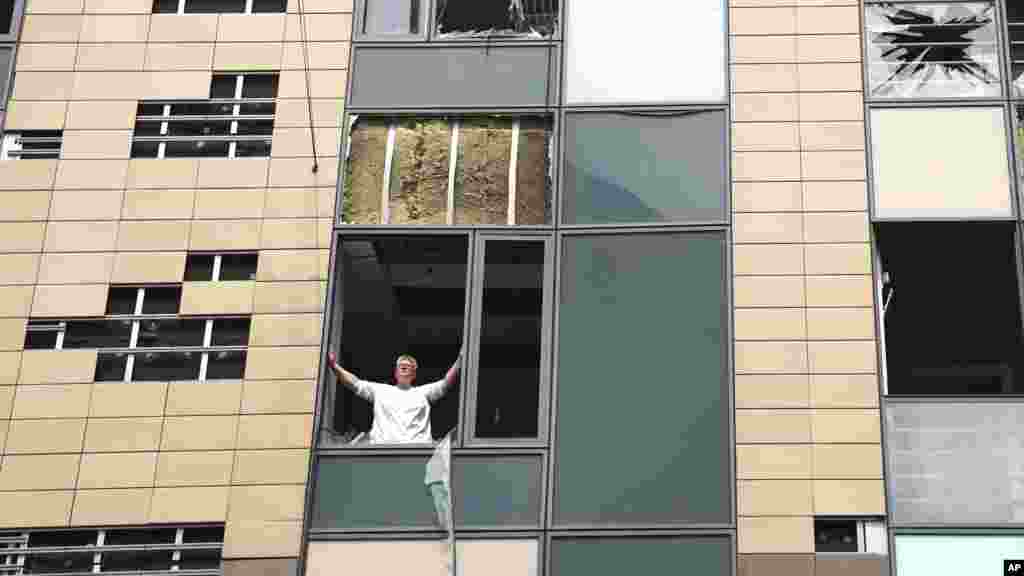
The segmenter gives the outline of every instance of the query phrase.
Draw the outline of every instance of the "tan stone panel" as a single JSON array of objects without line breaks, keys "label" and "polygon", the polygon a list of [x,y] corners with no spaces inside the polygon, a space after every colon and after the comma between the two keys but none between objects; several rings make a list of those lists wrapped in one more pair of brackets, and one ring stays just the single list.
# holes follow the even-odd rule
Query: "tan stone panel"
[{"label": "tan stone panel", "polygon": [[151,18],[150,30],[148,39],[150,43],[207,42],[212,42],[216,40],[219,16],[215,14],[188,14],[184,15],[172,14],[154,14]]},{"label": "tan stone panel", "polygon": [[141,43],[131,44],[121,42],[110,44],[80,44],[74,68],[78,71],[108,72],[119,71],[139,72],[143,69],[145,45]]},{"label": "tan stone panel", "polygon": [[149,523],[221,522],[226,518],[228,495],[228,486],[221,487],[192,487],[158,488],[154,490],[149,519]]},{"label": "tan stone panel", "polygon": [[[0,418],[9,420],[13,406],[14,395],[16,390],[14,386],[5,385],[0,387]],[[6,421],[3,425],[4,434],[6,434],[8,429]],[[4,439],[0,439],[0,446],[5,441]]]},{"label": "tan stone panel", "polygon": [[137,13],[148,14],[152,11],[152,3],[145,0],[85,0],[85,4],[84,9],[85,13],[106,13],[129,14]]},{"label": "tan stone panel", "polygon": [[50,201],[50,192],[43,190],[26,190],[24,191],[8,191],[0,192],[0,200],[4,205],[4,218],[12,220],[22,221],[45,220],[48,216]]},{"label": "tan stone panel", "polygon": [[253,413],[312,413],[314,408],[314,398],[316,386],[316,380],[246,380],[243,385],[242,407],[240,411],[244,414]]},{"label": "tan stone panel", "polygon": [[[251,42],[240,43],[218,42],[213,56],[214,60],[213,69],[229,71],[236,70],[240,71],[263,70],[281,70],[281,64],[282,44],[278,43],[264,42],[255,43]],[[277,123],[277,118],[275,113],[275,126]]]},{"label": "tan stone panel", "polygon": [[[309,14],[305,15],[305,40],[310,42],[341,41],[349,40],[351,36],[352,24],[352,17],[351,13],[334,12],[336,13]],[[304,40],[298,15],[290,14],[287,21],[286,40],[290,42],[298,42]]]},{"label": "tan stone panel", "polygon": [[244,450],[236,452],[231,482],[235,484],[301,484],[305,482],[307,476],[309,461],[309,450]]},{"label": "tan stone panel", "polygon": [[214,51],[214,44],[192,43],[187,44],[175,43],[152,43],[145,46],[145,69],[150,70],[205,70],[210,69]]},{"label": "tan stone panel", "polygon": [[813,442],[818,443],[880,443],[880,415],[878,410],[819,409],[812,412],[813,436]]},{"label": "tan stone panel", "polygon": [[813,472],[815,478],[840,479],[882,479],[881,449],[880,445],[824,444],[815,444],[813,448]]},{"label": "tan stone panel", "polygon": [[[795,62],[797,58],[797,45],[795,37],[786,35],[781,36],[735,36],[731,37],[732,47],[730,53],[733,63],[760,63]],[[742,23],[749,26],[750,21]]]},{"label": "tan stone panel", "polygon": [[[94,377],[96,358],[96,350],[83,349],[79,350],[41,350],[28,350],[23,353],[19,382],[21,384],[56,384],[92,382]],[[79,315],[89,315],[85,312]],[[41,287],[37,287],[37,294]]]},{"label": "tan stone panel", "polygon": [[180,282],[183,276],[185,261],[185,252],[129,252],[116,254],[111,282],[118,283],[171,283]]},{"label": "tan stone panel", "polygon": [[73,101],[68,104],[67,130],[113,129],[129,130],[133,128],[136,114],[137,102],[133,101]]},{"label": "tan stone panel", "polygon": [[270,161],[265,158],[238,158],[234,159],[222,158],[200,158],[199,163],[198,187],[222,189],[229,188],[264,188],[267,184],[267,173]]},{"label": "tan stone panel", "polygon": [[260,251],[257,275],[258,281],[313,280],[326,278],[326,272],[321,265],[320,253],[315,250],[297,250],[271,251]]},{"label": "tan stone panel", "polygon": [[812,442],[811,427],[811,415],[808,411],[794,410],[736,409],[736,443],[741,444],[752,444],[775,443],[781,444],[794,443],[808,443]]},{"label": "tan stone panel", "polygon": [[235,447],[238,417],[234,416],[190,416],[186,417],[165,417],[164,430],[161,445],[161,451],[206,450],[228,450]]},{"label": "tan stone panel", "polygon": [[28,13],[24,18],[20,34],[20,43],[76,43],[79,39],[79,35],[82,24],[82,16],[75,14],[48,14]]},{"label": "tan stone panel", "polygon": [[[11,101],[7,111],[5,129],[10,130],[17,130],[26,129],[30,130],[43,129],[59,130],[64,128],[66,110],[68,103],[63,101]],[[27,45],[19,49],[19,58],[22,52],[30,52],[24,48],[34,47],[38,48],[46,45]]]},{"label": "tan stone panel", "polygon": [[286,557],[297,556],[299,552],[302,523],[295,521],[231,521],[227,523],[225,535],[225,545],[223,554],[225,558],[266,557]]},{"label": "tan stone panel", "polygon": [[336,216],[335,211],[337,192],[336,188],[318,188],[319,206],[318,215],[325,218],[331,218],[330,222],[333,227],[333,221]]},{"label": "tan stone panel", "polygon": [[32,316],[66,317],[71,316],[101,316],[105,310],[107,291],[107,286],[100,284],[91,285],[44,285],[37,286],[34,297],[32,309]]},{"label": "tan stone panel", "polygon": [[238,449],[260,449],[309,447],[312,430],[312,415],[307,414],[297,415],[244,415],[239,418]]},{"label": "tan stone panel", "polygon": [[233,520],[302,521],[305,486],[299,485],[243,486],[231,486],[228,509],[228,519]]},{"label": "tan stone panel", "polygon": [[169,190],[149,189],[136,190],[130,189],[125,192],[125,199],[122,214],[122,219],[143,219],[147,220],[166,219],[192,219],[196,193],[192,190],[167,189]]},{"label": "tan stone panel", "polygon": [[804,277],[798,276],[743,276],[734,278],[734,303],[737,308],[746,307],[800,307],[804,305]]},{"label": "tan stone panel", "polygon": [[[305,0],[303,3],[304,12],[308,14],[317,13],[346,13],[351,14],[353,11],[353,0]],[[295,0],[291,0],[288,4],[288,14],[296,14],[298,10],[298,4]]]},{"label": "tan stone panel", "polygon": [[122,251],[184,251],[187,247],[190,228],[190,221],[165,221],[129,221],[121,222],[118,233],[117,250]]},{"label": "tan stone panel", "polygon": [[31,2],[26,2],[24,9],[26,14],[58,14],[63,13],[78,14],[82,12],[83,0],[34,0]]},{"label": "tan stone panel", "polygon": [[[798,96],[799,100],[799,119],[804,122],[813,121],[827,122],[848,121],[863,121],[863,95],[859,92],[836,93],[823,92],[821,93],[802,93]],[[802,66],[800,70],[801,78],[816,71],[811,69],[806,69]],[[857,82],[859,82],[859,64],[834,64],[833,66],[854,66],[857,70]],[[831,65],[808,64],[807,66],[829,66]],[[847,68],[842,70],[847,73]]]},{"label": "tan stone panel", "polygon": [[101,15],[83,15],[82,20],[82,29],[78,42],[87,43],[106,43],[127,42],[142,43],[147,41],[149,22],[149,15],[125,15],[103,14]]},{"label": "tan stone panel", "polygon": [[[733,123],[733,149],[737,151],[781,151],[798,150],[800,146],[800,137],[797,123],[770,123]],[[795,187],[786,183],[775,187],[790,189]]]},{"label": "tan stone panel", "polygon": [[0,286],[0,317],[27,317],[29,314],[34,290],[32,286]]},{"label": "tan stone panel", "polygon": [[143,73],[142,86],[143,90],[142,97],[148,99],[205,99],[209,97],[209,88],[211,80],[211,71],[152,71]]},{"label": "tan stone panel", "polygon": [[[111,100],[129,98],[141,99],[150,97],[146,94],[147,75],[143,72],[135,71],[115,71],[90,70],[86,71],[77,71],[74,75],[73,86],[73,100]],[[139,55],[132,55],[132,59],[139,59]]]},{"label": "tan stone panel", "polygon": [[810,376],[812,405],[818,408],[863,407],[877,407],[879,403],[879,386],[877,374],[837,375],[831,375],[815,374]]},{"label": "tan stone panel", "polygon": [[848,35],[816,35],[800,36],[796,38],[797,54],[800,62],[860,62],[862,57],[859,38],[856,32]]},{"label": "tan stone panel", "polygon": [[805,246],[807,274],[812,275],[858,275],[871,273],[871,265],[870,244],[866,243],[836,244],[825,244],[809,245]]},{"label": "tan stone panel", "polygon": [[737,483],[737,503],[739,516],[805,516],[813,514],[812,503],[812,489],[810,480],[742,480]]},{"label": "tan stone panel", "polygon": [[12,318],[10,319],[0,319],[0,349],[5,350],[22,350],[24,341],[27,318]]},{"label": "tan stone panel", "polygon": [[278,188],[266,190],[266,200],[265,217],[270,218],[314,218],[320,214],[321,191],[314,189],[302,189]]},{"label": "tan stone panel", "polygon": [[8,454],[80,453],[82,449],[86,419],[44,419],[42,420],[12,420],[7,431],[7,439],[4,449]]},{"label": "tan stone panel", "polygon": [[865,156],[863,151],[804,151],[802,155],[802,178],[809,180],[858,180],[866,178]]},{"label": "tan stone panel", "polygon": [[802,517],[740,517],[738,525],[738,552],[743,553],[808,553],[814,551],[813,518],[809,516]]},{"label": "tan stone panel", "polygon": [[731,8],[730,13],[730,33],[737,36],[748,35],[792,35],[796,33],[797,19],[797,10],[792,7],[766,7],[764,8]]},{"label": "tan stone panel", "polygon": [[129,162],[128,175],[126,185],[129,189],[136,188],[191,188],[195,186],[198,170],[198,159],[174,158],[172,159],[133,159]]},{"label": "tan stone panel", "polygon": [[860,30],[860,10],[855,6],[827,7],[817,7],[803,6],[797,9],[797,33],[803,35],[846,34],[857,34]]},{"label": "tan stone panel", "polygon": [[18,72],[18,78],[9,97],[16,101],[47,100],[56,101],[69,99],[74,79],[74,74],[70,72],[32,71]]},{"label": "tan stone panel", "polygon": [[736,94],[733,98],[733,121],[740,122],[771,121],[775,122],[796,121],[802,111],[798,107],[797,94]]},{"label": "tan stone panel", "polygon": [[34,160],[30,162],[0,162],[0,190],[45,190],[51,188],[56,172],[56,160]]},{"label": "tan stone panel", "polygon": [[258,246],[261,224],[260,220],[195,220],[192,225],[192,230],[190,238],[190,250],[214,251],[249,250],[254,249]]},{"label": "tan stone panel", "polygon": [[338,165],[337,158],[324,158],[319,160],[317,173],[313,174],[311,159],[307,158],[276,158],[271,160],[270,167],[270,187],[317,187],[334,186],[337,181],[337,173]]},{"label": "tan stone panel", "polygon": [[774,214],[756,213],[735,214],[734,219],[735,241],[739,243],[793,243],[802,241],[803,222],[801,214],[797,213]]},{"label": "tan stone panel", "polygon": [[863,151],[865,146],[864,141],[864,126],[862,122],[850,121],[846,122],[804,122],[800,124],[800,135],[801,147],[808,151],[851,150]]},{"label": "tan stone panel", "polygon": [[254,295],[253,312],[259,314],[295,313],[310,312],[319,312],[323,310],[325,282],[257,282]]},{"label": "tan stone panel", "polygon": [[233,452],[229,451],[212,451],[210,452],[161,452],[159,456],[159,463],[157,468],[156,481],[156,486],[175,486],[224,485],[230,482],[232,468]]},{"label": "tan stone panel", "polygon": [[165,414],[170,415],[231,415],[239,413],[242,393],[242,381],[199,382],[191,381],[184,382],[171,382],[169,386]]},{"label": "tan stone panel", "polygon": [[[309,127],[309,104],[304,98],[278,99],[275,117],[275,127]],[[311,103],[313,111],[314,125],[318,127],[333,127],[340,126],[343,113],[343,100],[332,98],[328,99],[312,99]]]},{"label": "tan stone panel", "polygon": [[802,408],[810,406],[810,384],[808,375],[737,374],[735,378],[735,400],[737,409],[750,408]]},{"label": "tan stone panel", "polygon": [[35,283],[39,264],[39,254],[0,254],[0,283],[10,285],[22,285]]},{"label": "tan stone panel", "polygon": [[314,346],[319,345],[321,337],[321,314],[305,314],[303,315],[260,315],[253,318],[250,346]]},{"label": "tan stone panel", "polygon": [[85,444],[85,450],[92,452],[153,451],[158,450],[163,424],[162,418],[118,418],[104,419],[90,418],[86,429]]},{"label": "tan stone panel", "polygon": [[79,489],[98,489],[121,488],[148,487],[153,485],[157,459],[157,452],[142,452],[130,453],[95,453],[83,455],[77,485]]},{"label": "tan stone panel", "polygon": [[737,181],[799,180],[801,171],[800,162],[801,158],[799,153],[793,152],[736,152],[733,156],[733,178]]},{"label": "tan stone panel", "polygon": [[144,489],[82,490],[76,492],[71,522],[77,525],[121,525],[142,524],[146,522],[152,495],[152,488]]},{"label": "tan stone panel", "polygon": [[191,315],[204,314],[248,314],[252,312],[253,306],[255,283],[251,281],[220,281],[216,282],[188,282],[183,285],[181,305],[181,314]]},{"label": "tan stone panel", "polygon": [[883,480],[813,480],[814,513],[818,515],[876,515],[880,516],[885,514],[885,502]]},{"label": "tan stone panel", "polygon": [[61,160],[54,186],[58,189],[98,190],[105,189],[120,189],[124,187],[125,177],[129,161],[125,160]]},{"label": "tan stone panel", "polygon": [[[50,220],[117,220],[120,215],[123,202],[123,191],[118,189],[109,189],[105,190],[55,190],[52,194],[52,202],[50,210]],[[109,223],[96,229],[96,233],[109,234],[109,228],[113,223]],[[92,226],[86,233],[93,233]],[[107,244],[101,244],[102,248],[106,249]]]},{"label": "tan stone panel", "polygon": [[75,488],[75,478],[79,464],[80,455],[76,454],[28,455],[8,455],[3,458],[3,466],[0,470],[0,491],[19,490],[66,490]]},{"label": "tan stone panel", "polygon": [[850,341],[846,342],[809,342],[808,347],[808,354],[811,373],[874,373],[876,369],[876,350],[874,341]]},{"label": "tan stone panel", "polygon": [[859,63],[800,63],[798,67],[798,78],[800,90],[804,92],[826,92],[830,91],[853,92],[860,92],[863,88],[861,77],[862,71]]},{"label": "tan stone panel", "polygon": [[734,273],[738,275],[797,275],[803,273],[803,248],[798,245],[735,245],[734,250]]},{"label": "tan stone panel", "polygon": [[[308,42],[307,46],[309,58],[309,68],[318,70],[337,69],[347,69],[349,62],[349,42]],[[284,46],[282,69],[303,69],[305,60],[301,42],[291,42]]]},{"label": "tan stone panel", "polygon": [[230,219],[259,218],[263,216],[266,190],[262,189],[253,189],[202,189],[196,191],[195,218],[200,219]]},{"label": "tan stone panel", "polygon": [[807,309],[808,338],[813,339],[837,340],[854,339],[873,339],[875,334],[874,316],[871,308],[819,308],[821,309]]},{"label": "tan stone panel", "polygon": [[736,342],[736,374],[795,373],[807,372],[808,366],[807,345],[803,342]]},{"label": "tan stone panel", "polygon": [[11,417],[15,419],[30,418],[83,418],[88,414],[89,396],[92,386],[81,384],[68,385],[22,386],[18,387],[14,400],[14,406]]},{"label": "tan stone panel", "polygon": [[871,276],[862,275],[860,276],[820,276],[807,278],[807,306],[860,306],[867,307],[873,304]]},{"label": "tan stone panel", "polygon": [[18,374],[22,356],[22,352],[15,352],[0,352],[0,385],[11,385],[17,383]]},{"label": "tan stone panel", "polygon": [[217,42],[264,42],[269,43],[282,41],[284,36],[285,14],[226,14],[220,14],[217,36]]},{"label": "tan stone panel", "polygon": [[274,220],[268,219],[263,221],[261,237],[261,249],[305,249],[318,248],[318,237],[317,221],[313,219],[288,219]]},{"label": "tan stone panel", "polygon": [[93,391],[90,409],[90,418],[157,416],[163,414],[164,405],[168,386],[166,382],[135,382],[131,383],[115,382],[98,382],[93,385]]},{"label": "tan stone panel", "polygon": [[793,92],[797,90],[797,68],[795,64],[771,63],[767,64],[733,64],[732,69],[733,80],[732,91],[736,93],[785,92]]},{"label": "tan stone panel", "polygon": [[805,445],[737,445],[737,478],[744,479],[801,479],[811,477],[812,467],[812,453],[811,446]]},{"label": "tan stone panel", "polygon": [[0,252],[41,252],[45,225],[43,222],[0,222]]},{"label": "tan stone panel", "polygon": [[131,145],[131,132],[125,131],[68,131],[64,133],[61,154],[62,158],[73,159],[127,159],[130,153]]},{"label": "tan stone panel", "polygon": [[775,309],[759,308],[761,309],[735,309],[735,337],[737,341],[748,340],[794,340],[806,338],[807,334],[803,309],[797,308]]},{"label": "tan stone panel", "polygon": [[868,242],[870,228],[866,211],[856,213],[805,213],[804,218],[804,227],[805,241],[811,243],[845,243]]},{"label": "tan stone panel", "polygon": [[[311,158],[313,154],[312,142],[308,128],[275,127],[273,138],[274,142],[271,158]],[[317,157],[322,160],[329,157],[335,157],[339,153],[341,142],[341,129],[336,127],[326,127],[322,128],[315,128]]]},{"label": "tan stone panel", "polygon": [[247,356],[247,362],[246,373],[265,379],[314,379],[317,375],[317,368],[319,361],[319,347],[290,347],[288,348],[261,348],[251,349]]},{"label": "tan stone panel", "polygon": [[830,211],[867,211],[867,191],[866,182],[860,181],[838,182],[839,181],[802,182],[805,209],[809,211],[821,212]]},{"label": "tan stone panel", "polygon": [[4,514],[0,515],[0,527],[22,529],[36,527],[50,527],[66,525],[69,519],[74,493],[70,491],[22,492],[0,493],[0,509],[4,510]]}]

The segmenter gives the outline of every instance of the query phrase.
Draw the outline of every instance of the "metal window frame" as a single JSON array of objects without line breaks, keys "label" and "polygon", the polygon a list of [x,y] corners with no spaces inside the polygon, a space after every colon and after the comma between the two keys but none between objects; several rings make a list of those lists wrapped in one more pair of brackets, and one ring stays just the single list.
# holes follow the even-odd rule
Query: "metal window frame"
[{"label": "metal window frame", "polygon": [[13,4],[11,29],[5,33],[0,33],[0,44],[7,43],[13,43],[17,42],[21,28],[24,12],[26,0],[12,0]]},{"label": "metal window frame", "polygon": [[[18,130],[4,132],[0,141],[0,161],[7,160],[53,159],[61,159],[63,130]],[[40,143],[54,144],[57,146],[44,150],[37,150],[25,151],[24,146],[25,141]],[[39,133],[56,132],[55,136],[46,135],[40,136]]]}]

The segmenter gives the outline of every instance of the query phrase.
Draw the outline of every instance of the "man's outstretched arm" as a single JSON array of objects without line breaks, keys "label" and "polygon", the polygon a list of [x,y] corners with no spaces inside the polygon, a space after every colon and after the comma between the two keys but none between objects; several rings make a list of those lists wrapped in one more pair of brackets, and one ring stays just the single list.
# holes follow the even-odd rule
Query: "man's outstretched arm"
[{"label": "man's outstretched arm", "polygon": [[435,401],[443,397],[454,384],[460,370],[463,353],[460,351],[459,355],[447,372],[444,378],[438,381],[428,384],[424,386],[424,393],[429,401]]},{"label": "man's outstretched arm", "polygon": [[334,373],[339,381],[357,395],[368,400],[372,400],[372,387],[363,385],[361,387],[358,377],[346,370],[338,364],[336,352],[331,351],[328,355],[328,365]]}]

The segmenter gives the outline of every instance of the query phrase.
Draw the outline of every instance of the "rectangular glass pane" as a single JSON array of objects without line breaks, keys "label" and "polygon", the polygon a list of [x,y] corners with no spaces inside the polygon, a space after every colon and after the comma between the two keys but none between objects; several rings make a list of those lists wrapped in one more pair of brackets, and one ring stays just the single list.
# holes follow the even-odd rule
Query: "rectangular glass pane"
[{"label": "rectangular glass pane", "polygon": [[173,551],[122,551],[118,552],[106,552],[102,554],[101,568],[103,572],[132,571],[157,571],[170,570],[172,562]]},{"label": "rectangular glass pane", "polygon": [[191,120],[189,121],[172,121],[168,123],[168,130],[167,134],[171,136],[225,136],[229,134],[231,121],[201,121]]},{"label": "rectangular glass pane", "polygon": [[132,328],[132,320],[99,320],[93,321],[83,320],[67,321],[63,345],[64,349],[87,348],[128,348],[130,343]]},{"label": "rectangular glass pane", "polygon": [[1024,560],[1024,537],[1018,534],[1008,534],[992,531],[987,534],[968,534],[895,535],[895,546],[896,574],[900,575],[957,576],[965,574],[1005,574],[1003,560]]},{"label": "rectangular glass pane", "polygon": [[187,257],[184,275],[184,281],[211,281],[213,277],[214,260],[215,256],[211,254],[194,254]]},{"label": "rectangular glass pane", "polygon": [[[18,0],[5,0],[0,6],[0,36],[7,35],[13,32],[14,17],[15,5]],[[2,94],[2,90],[0,90],[0,94]]]},{"label": "rectangular glass pane", "polygon": [[202,570],[217,569],[221,567],[222,561],[220,550],[186,550],[181,553],[181,558],[178,565],[181,570]]},{"label": "rectangular glass pane", "polygon": [[458,152],[454,194],[455,212],[455,224],[507,224],[509,207],[509,181],[512,141],[512,120],[501,118],[470,119],[460,123],[459,131]]},{"label": "rectangular glass pane", "polygon": [[0,110],[6,109],[7,101],[7,91],[11,70],[11,64],[13,51],[5,47],[0,47]]},{"label": "rectangular glass pane", "polygon": [[726,198],[729,188],[726,182],[726,113],[719,111],[706,111],[669,117],[622,113],[592,113],[570,114],[566,116],[565,222],[570,224],[722,221],[726,219]]},{"label": "rectangular glass pane", "polygon": [[213,322],[212,341],[211,342],[212,346],[248,346],[250,327],[251,322],[249,318],[228,318],[226,319],[215,319]]},{"label": "rectangular glass pane", "polygon": [[177,314],[179,308],[181,297],[181,286],[171,286],[167,287],[146,287],[142,311],[143,314]]},{"label": "rectangular glass pane", "polygon": [[24,567],[24,574],[46,574],[76,572],[83,572],[88,573],[92,571],[93,563],[93,553],[64,553],[57,552],[53,553],[27,555]]},{"label": "rectangular glass pane", "polygon": [[244,75],[242,94],[242,98],[247,99],[271,99],[276,98],[279,80],[279,76],[276,74],[248,74]]},{"label": "rectangular glass pane", "polygon": [[420,10],[420,0],[363,0],[365,7],[363,34],[374,35],[419,34]]},{"label": "rectangular glass pane", "polygon": [[350,224],[379,224],[381,220],[381,203],[385,174],[385,166],[388,135],[388,125],[382,121],[360,121],[352,128],[349,139],[342,212],[343,222]]},{"label": "rectangular glass pane", "polygon": [[153,13],[160,14],[173,14],[177,12],[178,4],[178,0],[154,0],[153,5]]},{"label": "rectangular glass pane", "polygon": [[157,158],[159,155],[159,142],[141,141],[135,141],[133,140],[130,154],[131,158]]},{"label": "rectangular glass pane", "polygon": [[29,548],[72,547],[88,546],[96,544],[97,540],[97,532],[90,530],[59,530],[55,531],[38,531],[29,533]]},{"label": "rectangular glass pane", "polygon": [[171,348],[176,347],[202,346],[206,321],[190,319],[161,319],[159,320],[141,320],[138,336],[137,346],[141,348],[167,347]]},{"label": "rectangular glass pane", "polygon": [[[693,0],[686,2],[667,2],[663,0],[638,0],[611,10],[606,3],[589,0],[566,0],[566,97],[569,104],[702,102],[721,102],[728,96],[725,90],[725,9],[723,0]],[[609,34],[614,34],[615,41],[609,42]]]},{"label": "rectangular glass pane", "polygon": [[111,354],[98,354],[97,361],[94,377],[94,381],[98,382],[111,381],[124,381],[127,359],[129,355],[126,353],[115,353]]},{"label": "rectangular glass pane", "polygon": [[521,225],[541,225],[551,222],[551,203],[553,183],[552,176],[552,119],[534,118],[525,117],[520,120],[516,170],[516,190],[515,223]]},{"label": "rectangular glass pane", "polygon": [[396,127],[389,195],[389,224],[446,224],[448,183],[450,170],[449,151],[451,143],[451,134],[447,120],[441,119],[411,119],[400,122]]},{"label": "rectangular glass pane", "polygon": [[484,268],[477,383],[476,436],[482,438],[536,438],[539,433],[539,401],[541,386],[541,349],[545,260],[545,242],[535,240],[488,240],[484,245]]},{"label": "rectangular glass pane", "polygon": [[240,13],[244,12],[245,4],[245,0],[186,0],[185,9],[185,13]]},{"label": "rectangular glass pane", "polygon": [[208,363],[206,377],[207,380],[239,380],[244,378],[247,353],[244,351],[218,351],[209,353]]},{"label": "rectangular glass pane", "polygon": [[229,146],[227,141],[193,140],[187,141],[170,141],[165,144],[165,157],[227,157]]},{"label": "rectangular glass pane", "polygon": [[248,254],[226,254],[222,256],[220,271],[220,281],[240,281],[255,280],[258,263],[258,255],[254,253]]},{"label": "rectangular glass pane", "polygon": [[988,3],[959,3],[923,4],[887,4],[866,6],[865,23],[869,62],[869,79],[871,95],[877,98],[942,98],[999,96],[1001,92],[994,4]]},{"label": "rectangular glass pane", "polygon": [[194,380],[198,378],[200,365],[200,352],[146,352],[135,354],[134,367],[132,377],[132,381],[167,381]]},{"label": "rectangular glass pane", "polygon": [[192,543],[219,543],[223,542],[224,534],[224,526],[215,526],[213,527],[190,527],[185,529],[183,535],[183,542],[187,544]]},{"label": "rectangular glass pane", "polygon": [[111,546],[121,546],[155,544],[174,544],[176,536],[176,529],[170,528],[168,529],[116,529],[107,531],[105,537],[104,544]]},{"label": "rectangular glass pane", "polygon": [[453,475],[454,494],[453,507],[456,527],[539,527],[542,496],[541,461],[540,456],[503,456],[458,457],[454,458]]},{"label": "rectangular glass pane", "polygon": [[437,0],[437,31],[440,38],[500,37],[516,36],[534,38],[550,37],[557,27],[558,0],[531,0],[512,2],[508,0]]},{"label": "rectangular glass pane", "polygon": [[560,525],[723,523],[730,521],[730,459],[727,357],[728,321],[724,233],[660,233],[625,236],[584,236],[565,239],[562,263],[557,399],[558,419],[555,473],[554,519]]},{"label": "rectangular glass pane", "polygon": [[52,330],[32,330],[31,326],[26,330],[26,334],[23,346],[24,349],[55,349],[59,332],[57,329]]},{"label": "rectangular glass pane", "polygon": [[[108,298],[106,312],[107,315],[130,315],[135,313],[135,308],[137,300],[138,288],[134,287],[111,287],[108,292]],[[175,314],[178,308],[175,308]]]},{"label": "rectangular glass pane", "polygon": [[253,2],[252,9],[253,13],[282,13],[286,11],[287,0],[254,0]]},{"label": "rectangular glass pane", "polygon": [[271,142],[266,140],[247,140],[237,142],[235,152],[235,157],[239,158],[254,157],[269,157],[271,152]]},{"label": "rectangular glass pane", "polygon": [[555,538],[550,548],[552,573],[561,576],[651,576],[697,574],[704,576],[727,576],[732,573],[731,566],[732,547],[728,536],[690,536],[686,537],[605,537]]}]

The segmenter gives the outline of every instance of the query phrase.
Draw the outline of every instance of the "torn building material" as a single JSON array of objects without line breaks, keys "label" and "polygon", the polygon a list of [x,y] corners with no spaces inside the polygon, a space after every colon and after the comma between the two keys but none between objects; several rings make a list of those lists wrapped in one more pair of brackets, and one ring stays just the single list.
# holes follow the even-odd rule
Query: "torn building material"
[{"label": "torn building material", "polygon": [[558,0],[437,0],[437,32],[439,37],[447,39],[466,37],[510,36],[537,38],[544,38],[552,36],[557,27],[558,17]]}]

